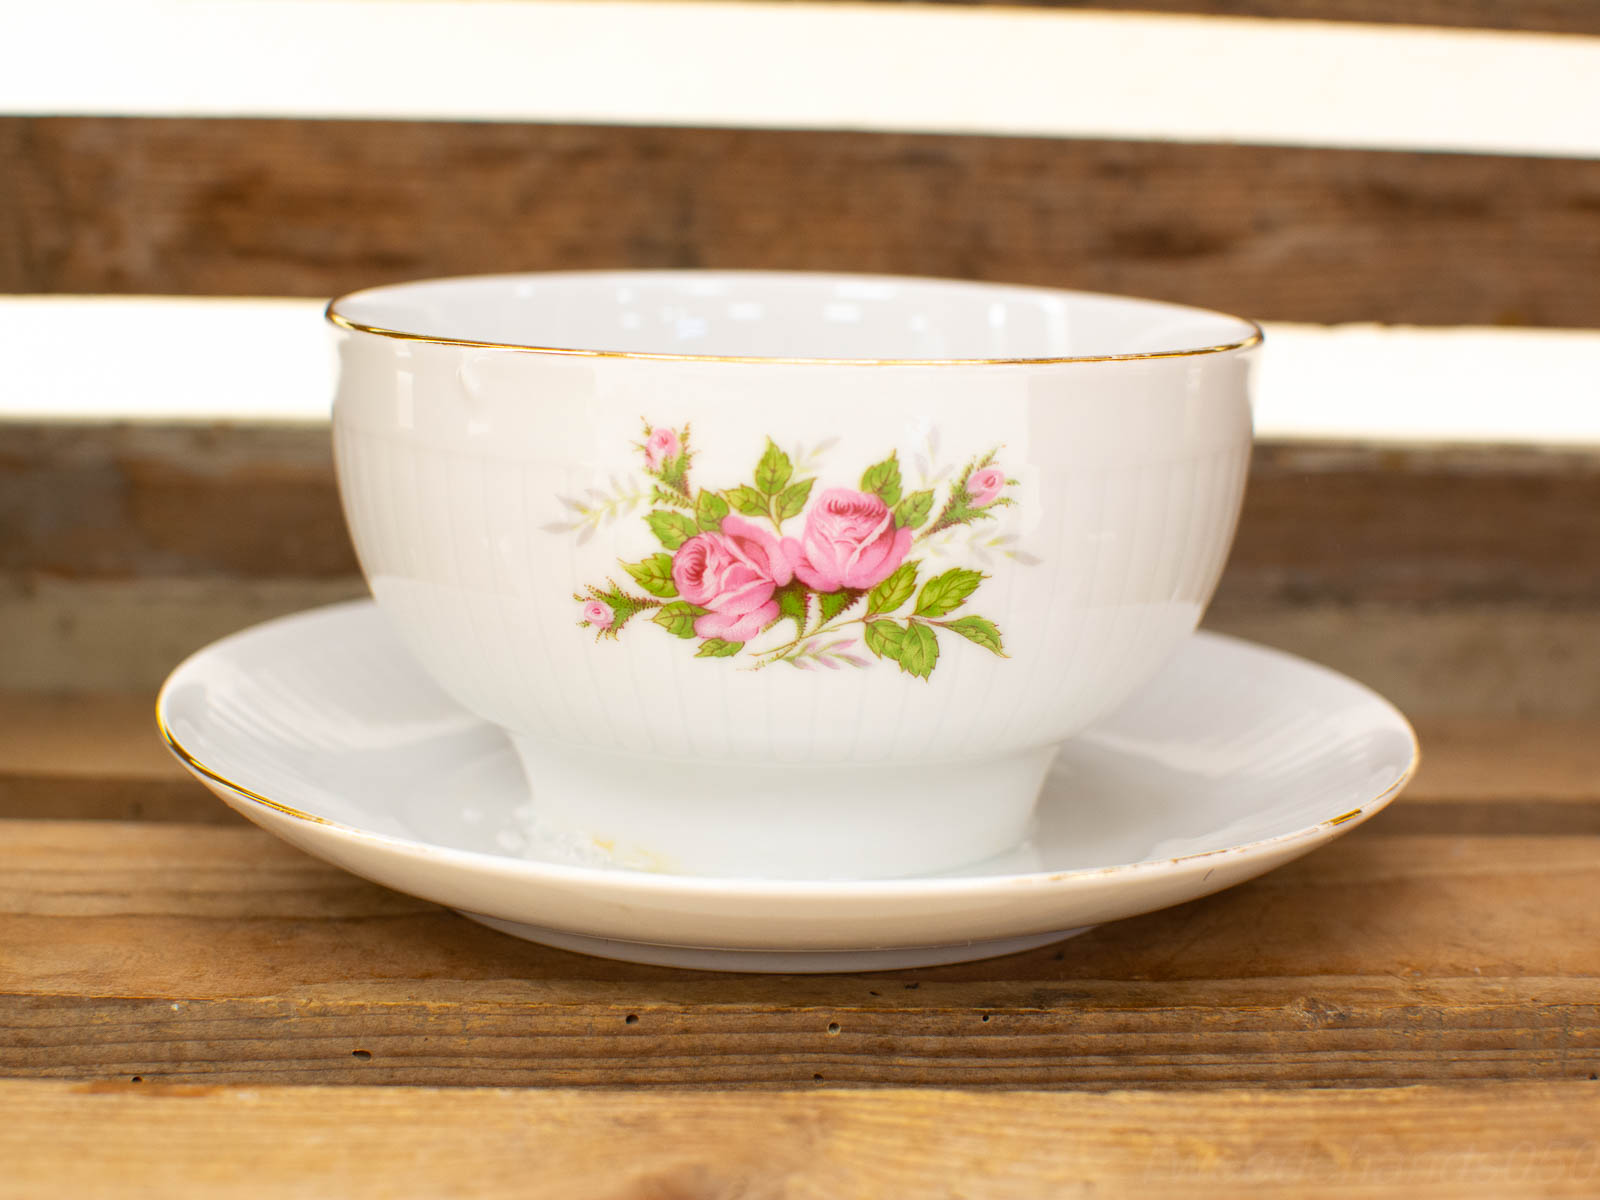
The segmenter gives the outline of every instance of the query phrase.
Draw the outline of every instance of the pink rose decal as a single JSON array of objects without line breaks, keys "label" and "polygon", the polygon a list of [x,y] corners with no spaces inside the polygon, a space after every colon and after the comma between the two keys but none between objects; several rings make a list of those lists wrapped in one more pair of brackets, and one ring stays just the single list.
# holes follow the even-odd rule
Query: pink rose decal
[{"label": "pink rose decal", "polygon": [[794,560],[794,572],[807,586],[821,593],[871,588],[891,575],[904,559],[912,543],[913,531],[896,527],[890,509],[877,494],[838,488],[823,491],[808,513],[800,541],[786,538],[783,543]]},{"label": "pink rose decal", "polygon": [[1006,484],[1006,476],[1000,468],[991,466],[973,472],[967,480],[966,486],[972,508],[985,508],[998,499]]},{"label": "pink rose decal", "polygon": [[748,521],[729,515],[722,520],[718,532],[703,532],[683,542],[672,559],[671,575],[679,595],[691,604],[710,610],[694,619],[694,631],[700,638],[718,638],[730,642],[745,642],[776,620],[780,609],[773,597],[777,588],[788,583],[795,573],[788,553],[776,537]]},{"label": "pink rose decal", "polygon": [[649,470],[658,471],[666,464],[677,458],[681,451],[681,443],[676,431],[667,427],[657,427],[650,432],[645,443],[645,456]]},{"label": "pink rose decal", "polygon": [[[822,462],[837,436],[789,451],[768,435],[747,474],[723,474],[724,445],[717,445],[718,472],[704,479],[689,421],[657,426],[645,415],[631,469],[575,496],[558,497],[564,516],[542,527],[549,532],[575,533],[580,546],[600,533],[629,554],[615,558],[619,572],[571,593],[597,646],[642,636],[675,639],[698,660],[732,659],[751,672],[783,664],[800,671],[864,669],[890,663],[911,679],[929,680],[943,657],[977,650],[1007,658],[1003,629],[983,611],[979,593],[1002,557],[1022,566],[1039,562],[1005,526],[1014,506],[998,446],[957,461],[933,462],[938,438],[930,432],[927,453],[918,453],[916,482],[904,477],[898,447],[854,476]],[[985,540],[952,531],[993,522],[997,536]],[[618,527],[617,518],[632,513],[642,519],[630,537]],[[959,562],[963,545],[977,550],[984,567]]]}]

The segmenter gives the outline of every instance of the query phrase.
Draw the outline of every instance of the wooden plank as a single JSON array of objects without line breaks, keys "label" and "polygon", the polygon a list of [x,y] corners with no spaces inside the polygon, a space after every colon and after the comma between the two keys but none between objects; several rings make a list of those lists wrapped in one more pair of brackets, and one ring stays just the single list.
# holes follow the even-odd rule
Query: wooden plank
[{"label": "wooden plank", "polygon": [[[95,778],[52,774],[27,774],[0,771],[0,819],[146,821],[237,826],[244,820],[192,780]],[[1384,815],[1383,832],[1443,836],[1600,836],[1600,798],[1489,799],[1437,799],[1423,793],[1414,798],[1409,797]]]},{"label": "wooden plank", "polygon": [[[1375,448],[1355,445],[1267,442],[1258,447],[1237,541],[1207,625],[1317,658],[1367,681],[1417,713],[1571,716],[1600,711],[1600,665],[1592,615],[1600,599],[1600,560],[1574,549],[1600,543],[1600,457],[1589,451],[1494,447]],[[339,509],[325,427],[46,424],[8,424],[0,453],[0,618],[10,643],[0,686],[37,691],[153,689],[180,658],[217,637],[270,616],[364,594]]]},{"label": "wooden plank", "polygon": [[[1557,450],[1505,447],[1392,447],[1268,441],[1257,446],[1237,537],[1221,593],[1222,603],[1382,602],[1435,605],[1529,601],[1574,607],[1600,604],[1600,559],[1573,549],[1600,543],[1600,455],[1587,448]],[[141,577],[347,580],[358,571],[340,511],[327,426],[17,423],[7,425],[0,455],[0,574],[75,580],[122,580]]]},{"label": "wooden plank", "polygon": [[1257,446],[1238,532],[1226,576],[1224,598],[1377,601],[1442,605],[1464,602],[1533,600],[1573,605],[1600,596],[1600,557],[1572,552],[1577,545],[1600,545],[1600,456],[1590,452],[1500,448],[1384,448],[1334,445],[1270,443]]},{"label": "wooden plank", "polygon": [[810,978],[698,974],[591,959],[521,943],[320,864],[257,831],[142,823],[8,821],[0,845],[0,1075],[162,1081],[743,1087],[826,1083],[1088,1088],[1375,1085],[1454,1080],[1583,1079],[1600,1070],[1599,950],[1592,935],[1592,896],[1600,881],[1600,837],[1386,836],[1381,821],[1302,861],[1220,896],[1100,928],[1066,943],[1002,960],[898,973]]},{"label": "wooden plank", "polygon": [[1593,610],[1504,604],[1431,607],[1366,604],[1238,604],[1222,593],[1204,617],[1203,627],[1278,648],[1336,669],[1372,687],[1413,716],[1517,716],[1592,719],[1600,710],[1600,649]]},{"label": "wooden plank", "polygon": [[0,776],[81,779],[89,781],[112,780],[123,782],[175,781],[188,778],[164,746],[155,729],[154,692],[51,694],[0,691]]},{"label": "wooden plank", "polygon": [[[153,723],[153,693],[64,694],[0,691],[0,818],[144,820],[234,824],[239,818],[190,778],[159,740]],[[1549,835],[1554,834],[1600,834],[1600,718],[1534,718],[1475,716],[1423,716],[1414,721],[1424,750],[1423,762],[1398,805],[1383,816],[1384,833]]]},{"label": "wooden plank", "polygon": [[[236,825],[243,820],[202,788],[184,780],[94,778],[68,775],[0,772],[0,821],[12,818],[64,820],[127,820],[196,823],[212,825]],[[1571,830],[1571,819],[1554,818],[1563,830]]]},{"label": "wooden plank", "polygon": [[7,1196],[202,1196],[207,1200],[292,1195],[561,1198],[790,1197],[796,1200],[876,1196],[1078,1197],[1169,1194],[1202,1198],[1270,1194],[1310,1197],[1492,1197],[1592,1195],[1596,1179],[1600,1091],[1576,1084],[1294,1093],[1220,1092],[1212,1095],[812,1091],[749,1098],[689,1092],[635,1092],[109,1086],[0,1082],[0,1155],[8,1164]]},{"label": "wooden plank", "polygon": [[480,271],[611,266],[777,267],[901,272],[1053,284],[1185,300],[1275,320],[1594,326],[1598,323],[1600,161],[1290,148],[840,132],[365,121],[25,117],[0,120],[0,226],[16,233],[0,242],[0,291],[324,295],[389,280]]},{"label": "wooden plank", "polygon": [[344,525],[333,470],[328,426],[36,423],[7,423],[0,441],[0,571],[34,573],[50,577],[118,579],[142,575],[170,576],[261,574],[317,579],[352,576],[359,571]]},{"label": "wooden plank", "polygon": [[[1325,664],[1373,686],[1412,715],[1584,718],[1600,712],[1600,651],[1592,608],[1557,608],[1543,603],[1460,605],[1439,608],[1385,604],[1242,603],[1225,592],[1206,614],[1205,627],[1276,647]],[[0,575],[0,626],[9,642],[0,687],[32,692],[155,689],[182,658],[216,639],[263,620],[366,594],[363,581],[168,579],[68,582],[43,578],[16,580]]]}]

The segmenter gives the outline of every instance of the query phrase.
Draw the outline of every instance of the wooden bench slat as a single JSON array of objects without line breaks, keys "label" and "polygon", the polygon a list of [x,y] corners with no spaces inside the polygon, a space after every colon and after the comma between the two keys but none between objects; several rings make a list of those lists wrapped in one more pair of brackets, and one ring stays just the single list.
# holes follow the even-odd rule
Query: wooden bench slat
[{"label": "wooden bench slat", "polygon": [[1103,927],[1064,944],[1001,960],[900,973],[812,978],[706,975],[585,958],[516,941],[325,866],[255,830],[120,822],[8,821],[0,831],[0,1075],[179,1081],[763,1086],[826,1082],[1073,1087],[1382,1084],[1471,1079],[1581,1079],[1600,1068],[1600,950],[1593,939],[1592,897],[1600,883],[1600,836],[1389,836],[1380,820],[1300,862],[1220,896]]},{"label": "wooden bench slat", "polygon": [[980,1195],[1002,1199],[1180,1192],[1196,1198],[1256,1195],[1416,1197],[1592,1196],[1600,1090],[1579,1084],[1287,1093],[1221,1091],[1207,1095],[814,1091],[749,1097],[688,1092],[433,1090],[405,1088],[171,1087],[0,1082],[0,1150],[12,1195],[202,1195],[206,1200],[308,1194],[361,1198],[394,1196],[573,1197]]},{"label": "wooden bench slat", "polygon": [[[152,692],[48,695],[0,689],[0,818],[167,820],[211,823],[210,813],[221,812],[227,824],[238,819],[187,774],[161,743],[155,724]],[[1414,720],[1424,752],[1422,765],[1395,808],[1384,817],[1386,831],[1449,833],[1492,832],[1475,826],[1496,820],[1491,813],[1507,813],[1499,832],[1530,835],[1587,832],[1593,818],[1584,811],[1600,804],[1600,724],[1594,717],[1548,718],[1425,715]]]},{"label": "wooden bench slat", "polygon": [[1156,296],[1277,320],[1590,327],[1598,324],[1600,160],[945,135],[398,121],[13,117],[0,120],[0,228],[17,231],[0,245],[0,291],[324,296],[385,281],[483,271],[601,267],[779,267],[976,277]]},{"label": "wooden bench slat", "polygon": [[[1239,531],[1219,596],[1220,603],[1383,602],[1430,605],[1528,601],[1576,607],[1600,603],[1600,563],[1574,549],[1600,541],[1600,455],[1588,448],[1557,450],[1499,447],[1375,447],[1338,443],[1262,442],[1255,450]],[[358,572],[340,509],[327,427],[18,422],[7,425],[0,449],[0,497],[11,519],[0,548],[0,571],[15,577],[107,582],[141,578],[349,580]]]},{"label": "wooden bench slat", "polygon": [[[0,820],[109,820],[237,826],[244,820],[197,784],[187,780],[98,779],[72,775],[20,775],[0,772]],[[1421,792],[1405,797],[1382,816],[1386,834],[1446,836],[1600,836],[1600,797],[1443,799]]]}]

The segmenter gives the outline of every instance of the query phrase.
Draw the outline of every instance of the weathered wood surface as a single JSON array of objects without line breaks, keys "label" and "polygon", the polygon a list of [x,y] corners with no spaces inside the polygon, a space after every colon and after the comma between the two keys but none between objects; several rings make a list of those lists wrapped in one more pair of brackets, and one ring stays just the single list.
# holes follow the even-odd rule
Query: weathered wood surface
[{"label": "weathered wood surface", "polygon": [[602,267],[772,267],[928,274],[1062,285],[1196,302],[1268,320],[1588,326],[1600,325],[1600,161],[1266,147],[875,133],[393,121],[20,117],[0,121],[0,291],[324,296],[383,281],[481,271]]},{"label": "weathered wood surface", "polygon": [[1600,838],[1353,834],[1348,842],[1225,895],[1108,926],[1057,947],[985,963],[878,975],[779,978],[703,975],[584,958],[519,942],[318,864],[252,830],[95,822],[10,823],[0,900],[0,1075],[143,1081],[759,1087],[835,1084],[1102,1088],[1375,1085],[1474,1080],[1586,1080],[1600,1069],[1600,1012],[1591,900],[1600,878]]},{"label": "weathered wood surface", "polygon": [[[1224,593],[1206,614],[1205,627],[1253,640],[1322,662],[1373,686],[1414,715],[1491,715],[1560,718],[1591,716],[1600,710],[1600,649],[1594,607],[1556,607],[1543,603],[1434,606],[1361,603],[1243,603]],[[0,628],[8,642],[0,668],[0,687],[45,692],[90,688],[117,691],[153,691],[184,656],[223,636],[273,617],[366,595],[365,584],[354,576],[328,580],[149,579],[72,581],[37,577],[22,579],[0,575]]]},{"label": "weathered wood surface", "polygon": [[1454,1197],[1592,1196],[1600,1175],[1600,1088],[1577,1084],[1286,1093],[1222,1092],[1210,1095],[818,1091],[749,1099],[698,1093],[200,1087],[0,1083],[0,1196],[240,1198],[272,1196],[542,1198],[596,1197],[605,1200],[847,1200],[860,1197],[1070,1197],[1139,1196]]},{"label": "weathered wood surface", "polygon": [[[1600,456],[1590,451],[1487,447],[1392,448],[1284,442],[1258,446],[1236,544],[1207,625],[1322,660],[1372,684],[1415,712],[1563,716],[1600,711],[1600,646],[1593,615],[1600,602],[1600,558],[1584,549],[1600,544]],[[364,594],[339,508],[326,427],[13,424],[0,435],[0,630],[8,645],[0,665],[0,688],[134,690],[153,688],[180,658],[217,637],[269,617]]]},{"label": "weathered wood surface", "polygon": [[[699,974],[590,959],[519,942],[323,865],[249,827],[118,820],[117,785],[136,780],[216,805],[126,733],[131,701],[101,701],[73,718],[67,701],[29,723],[25,700],[0,705],[11,740],[0,744],[0,770],[32,773],[31,817],[46,814],[53,776],[73,806],[96,771],[110,782],[100,820],[11,819],[0,822],[0,1075],[142,1081],[745,1087],[898,1084],[1067,1088],[1383,1085],[1470,1080],[1586,1080],[1600,1072],[1600,944],[1594,939],[1593,896],[1600,891],[1600,761],[1594,722],[1448,721],[1422,727],[1427,763],[1413,790],[1373,823],[1302,861],[1220,896],[1104,927],[1058,946],[984,963],[875,975],[781,978]],[[74,725],[102,748],[98,765],[68,769],[38,729]]]},{"label": "weathered wood surface", "polygon": [[[1600,452],[1504,447],[1380,447],[1332,443],[1262,442],[1255,450],[1243,514],[1220,597],[1223,603],[1361,601],[1436,605],[1523,601],[1587,607],[1600,603],[1600,557],[1577,548],[1600,545]],[[340,510],[327,427],[17,423],[6,424],[0,446],[0,574],[86,581],[142,578],[349,579],[358,571]]]},{"label": "weathered wood surface", "polygon": [[[153,692],[52,696],[0,690],[0,818],[222,823],[243,827],[242,820],[192,779],[164,747],[155,729]],[[1413,720],[1426,756],[1400,802],[1385,813],[1381,831],[1442,835],[1505,832],[1526,835],[1600,832],[1600,713],[1585,717],[1528,719],[1502,716],[1424,716]]]}]

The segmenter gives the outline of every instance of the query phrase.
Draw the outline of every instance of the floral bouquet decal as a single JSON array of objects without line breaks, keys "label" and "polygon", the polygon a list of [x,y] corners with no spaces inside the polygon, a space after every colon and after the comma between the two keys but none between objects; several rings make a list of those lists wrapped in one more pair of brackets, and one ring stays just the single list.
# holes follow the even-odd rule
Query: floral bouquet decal
[{"label": "floral bouquet decal", "polygon": [[[697,658],[744,657],[752,670],[784,662],[798,669],[869,668],[873,659],[893,661],[907,675],[929,679],[940,657],[940,633],[953,634],[1004,658],[1002,633],[992,620],[965,609],[988,575],[963,565],[937,571],[929,565],[936,552],[949,550],[950,534],[994,518],[996,510],[1016,503],[1003,493],[1015,484],[995,462],[998,449],[928,480],[932,486],[906,493],[895,453],[865,470],[857,488],[816,488],[811,466],[828,445],[800,454],[801,466],[769,439],[749,481],[718,489],[692,486],[690,427],[646,426],[640,450],[649,484],[630,489],[613,481],[612,494],[594,493],[594,504],[563,500],[573,518],[545,528],[588,537],[598,525],[650,501],[644,522],[662,549],[636,562],[619,562],[637,588],[620,587],[612,578],[579,594],[582,625],[613,641],[639,617],[696,646]],[[1019,551],[1004,549],[1013,539],[995,536],[985,543],[1022,562],[1035,561]]]}]

